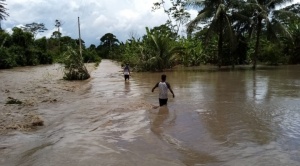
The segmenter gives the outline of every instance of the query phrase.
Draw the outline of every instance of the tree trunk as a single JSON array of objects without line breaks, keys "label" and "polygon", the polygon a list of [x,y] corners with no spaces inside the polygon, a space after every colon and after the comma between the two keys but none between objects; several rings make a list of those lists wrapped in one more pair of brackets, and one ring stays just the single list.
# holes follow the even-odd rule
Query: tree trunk
[{"label": "tree trunk", "polygon": [[222,62],[222,56],[223,40],[223,16],[221,13],[220,17],[219,28],[219,32],[218,47],[218,64],[219,68],[221,68]]},{"label": "tree trunk", "polygon": [[253,64],[252,69],[254,70],[256,69],[257,61],[259,45],[260,36],[262,27],[262,20],[260,17],[258,20],[257,30],[256,39],[255,51],[253,59]]}]

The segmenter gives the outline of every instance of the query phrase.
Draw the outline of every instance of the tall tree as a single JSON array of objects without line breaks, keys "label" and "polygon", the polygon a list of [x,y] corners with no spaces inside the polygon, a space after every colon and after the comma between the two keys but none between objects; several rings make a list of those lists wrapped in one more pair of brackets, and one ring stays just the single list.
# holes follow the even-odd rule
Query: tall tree
[{"label": "tall tree", "polygon": [[34,39],[36,36],[39,32],[43,32],[47,30],[49,30],[45,27],[44,23],[40,23],[32,22],[34,23],[27,24],[21,28],[25,31],[30,32],[34,35]]},{"label": "tall tree", "polygon": [[12,37],[12,41],[14,44],[15,45],[28,49],[31,44],[33,44],[34,41],[33,34],[29,32],[24,32],[21,28],[15,27],[12,30],[13,32],[11,36]]},{"label": "tall tree", "polygon": [[0,0],[0,30],[2,30],[1,23],[2,20],[5,20],[7,16],[9,16],[8,12],[7,14],[7,9],[3,6],[7,5],[3,2],[5,2],[5,0]]},{"label": "tall tree", "polygon": [[101,37],[100,40],[100,44],[97,48],[97,51],[99,55],[103,58],[105,58],[109,57],[112,52],[115,49],[113,48],[117,48],[120,42],[119,41],[114,34],[110,33],[107,33]]},{"label": "tall tree", "polygon": [[119,41],[116,37],[116,36],[111,33],[106,33],[105,35],[100,38],[101,44],[101,45],[106,46],[108,46],[111,50],[112,46],[113,46],[119,43]]},{"label": "tall tree", "polygon": [[27,65],[31,65],[36,64],[37,60],[38,59],[34,56],[32,51],[31,50],[32,46],[34,42],[33,34],[29,32],[24,32],[21,28],[15,27],[12,30],[13,32],[11,36],[14,49],[13,54],[15,54],[17,64],[22,66]]},{"label": "tall tree", "polygon": [[190,34],[197,28],[199,23],[206,24],[208,24],[208,29],[206,37],[207,41],[213,33],[218,35],[218,66],[221,67],[222,63],[222,58],[223,46],[224,38],[227,37],[230,41],[230,47],[232,51],[235,47],[235,37],[231,26],[232,24],[230,20],[231,15],[229,15],[231,7],[232,2],[227,0],[206,0],[202,1],[196,0],[190,0],[187,5],[201,9],[196,17],[191,21],[187,24],[187,30]]},{"label": "tall tree", "polygon": [[60,20],[55,20],[55,27],[57,27],[57,30],[60,34],[60,28],[62,24]]},{"label": "tall tree", "polygon": [[170,2],[172,5],[172,6],[168,8],[165,0],[159,0],[158,2],[154,3],[154,6],[152,7],[152,11],[158,10],[162,8],[166,14],[167,14],[168,18],[166,25],[170,27],[174,34],[175,33],[178,37],[179,33],[179,32],[183,25],[187,23],[190,19],[190,13],[186,11],[186,4],[187,4],[185,0],[170,0]]},{"label": "tall tree", "polygon": [[289,57],[289,63],[294,64],[299,64],[300,62],[300,53],[299,55],[300,49],[300,3],[296,4],[291,5],[276,11],[274,11],[273,17],[277,18],[278,21],[286,27],[292,36],[292,40],[288,40],[290,39],[285,37],[282,38],[282,42],[284,46],[284,51],[287,57]]},{"label": "tall tree", "polygon": [[255,71],[257,63],[257,59],[259,52],[260,40],[262,33],[262,32],[265,28],[269,40],[277,40],[279,36],[277,35],[279,34],[283,34],[286,36],[291,36],[289,33],[281,23],[277,20],[276,15],[273,14],[276,13],[282,13],[286,11],[281,11],[280,9],[276,9],[276,7],[278,7],[287,3],[290,3],[294,0],[247,0],[246,6],[247,8],[252,10],[252,23],[253,21],[252,28],[255,32],[256,31],[255,47],[255,51],[253,57],[253,67],[252,67]]},{"label": "tall tree", "polygon": [[59,50],[60,52],[60,39],[61,35],[60,28],[62,24],[62,22],[61,21],[57,19],[56,21],[55,19],[55,27],[57,27],[57,32],[55,33],[54,31],[53,34],[58,40]]}]

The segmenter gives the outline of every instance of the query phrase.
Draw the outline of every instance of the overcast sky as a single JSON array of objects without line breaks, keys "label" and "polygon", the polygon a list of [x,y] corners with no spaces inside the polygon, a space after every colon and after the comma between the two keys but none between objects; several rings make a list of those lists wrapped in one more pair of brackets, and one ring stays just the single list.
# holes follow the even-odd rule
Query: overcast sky
[{"label": "overcast sky", "polygon": [[[61,31],[63,36],[69,36],[73,38],[78,38],[78,27],[77,23],[78,17],[80,17],[81,31],[81,37],[86,43],[87,48],[92,44],[99,45],[101,36],[107,33],[113,33],[120,41],[124,41],[132,36],[139,37],[145,34],[145,27],[149,27],[151,28],[165,23],[167,19],[167,15],[161,10],[154,12],[151,11],[154,2],[159,0],[6,0],[6,7],[10,16],[6,20],[2,21],[2,28],[8,31],[13,27],[35,22],[40,23],[44,23],[48,31],[38,35],[38,36],[43,36],[50,37],[53,31],[57,30],[55,26],[55,20],[57,19],[62,21],[63,25]],[[196,11],[192,11],[192,16],[196,16]],[[299,2],[300,0],[295,0]]]}]

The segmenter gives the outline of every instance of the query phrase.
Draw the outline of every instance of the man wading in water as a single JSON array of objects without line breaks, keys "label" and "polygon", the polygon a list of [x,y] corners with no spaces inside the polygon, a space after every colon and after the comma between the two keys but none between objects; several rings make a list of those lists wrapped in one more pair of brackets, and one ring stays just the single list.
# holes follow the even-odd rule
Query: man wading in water
[{"label": "man wading in water", "polygon": [[127,63],[124,69],[124,76],[126,82],[127,78],[129,82],[130,71],[129,66]]},{"label": "man wading in water", "polygon": [[164,74],[162,75],[161,76],[161,82],[159,82],[152,88],[152,92],[154,92],[155,88],[159,87],[159,102],[160,106],[167,105],[168,97],[168,88],[173,95],[173,99],[175,96],[173,90],[172,90],[170,85],[167,81],[166,83],[166,75]]}]

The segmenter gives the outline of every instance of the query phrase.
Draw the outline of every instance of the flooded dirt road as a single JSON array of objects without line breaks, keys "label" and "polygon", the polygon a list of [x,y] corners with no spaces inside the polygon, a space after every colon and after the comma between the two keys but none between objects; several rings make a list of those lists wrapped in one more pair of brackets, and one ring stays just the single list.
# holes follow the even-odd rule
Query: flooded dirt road
[{"label": "flooded dirt road", "polygon": [[[147,166],[160,165],[168,166],[185,165],[224,165],[228,166],[237,165],[300,165],[300,70],[299,66],[280,67],[270,70],[260,69],[256,71],[220,71],[196,69],[189,69],[166,72],[168,81],[175,92],[176,98],[169,98],[168,107],[152,108],[158,104],[158,90],[151,94],[151,89],[160,79],[161,73],[133,73],[129,82],[125,82],[119,65],[111,61],[103,60],[98,68],[91,73],[92,79],[81,82],[65,82],[55,75],[59,67],[54,65],[26,69],[4,70],[0,71],[1,80],[3,84],[0,99],[1,109],[6,111],[13,110],[28,111],[44,119],[44,126],[38,127],[38,131],[11,131],[0,136],[0,165],[37,166],[44,165],[48,166],[61,165],[67,166],[96,165],[126,166],[139,165]],[[26,97],[25,106],[8,106],[4,104],[8,95],[18,98]],[[37,82],[34,78],[30,79],[26,77],[27,73],[38,76],[35,72],[47,73],[44,79]],[[19,89],[14,86],[28,85],[25,89]],[[19,113],[13,112],[8,115]]]}]

